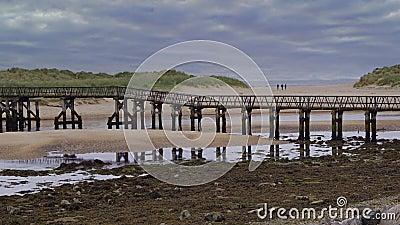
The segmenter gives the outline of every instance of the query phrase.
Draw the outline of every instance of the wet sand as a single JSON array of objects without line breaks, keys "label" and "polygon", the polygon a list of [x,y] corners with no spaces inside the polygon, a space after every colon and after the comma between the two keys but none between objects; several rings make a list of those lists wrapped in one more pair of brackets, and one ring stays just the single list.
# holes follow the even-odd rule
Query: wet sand
[{"label": "wet sand", "polygon": [[282,144],[287,143],[283,141],[275,141],[257,136],[218,134],[203,132],[178,132],[155,130],[127,130],[125,133],[121,130],[59,130],[57,131],[21,132],[5,133],[0,135],[0,159],[29,159],[43,157],[50,151],[58,151],[61,153],[71,153],[80,154],[85,153],[120,152],[129,151],[142,152],[162,148],[178,146],[183,147],[202,147],[206,146],[211,147],[234,146]]}]

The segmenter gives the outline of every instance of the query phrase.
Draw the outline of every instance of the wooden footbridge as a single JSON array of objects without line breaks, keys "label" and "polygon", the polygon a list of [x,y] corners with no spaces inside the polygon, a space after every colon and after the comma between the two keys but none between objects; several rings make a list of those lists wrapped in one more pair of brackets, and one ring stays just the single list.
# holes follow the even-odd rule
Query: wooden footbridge
[{"label": "wooden footbridge", "polygon": [[[161,116],[164,103],[171,105],[172,130],[182,130],[182,107],[190,107],[190,130],[201,130],[202,109],[213,107],[216,111],[216,125],[217,132],[226,132],[226,115],[227,109],[236,108],[242,108],[242,134],[251,134],[252,120],[252,109],[269,109],[270,136],[279,139],[279,130],[280,112],[284,110],[299,110],[299,140],[310,140],[310,114],[312,110],[328,110],[332,112],[332,139],[342,139],[343,111],[361,110],[365,112],[365,141],[376,141],[376,117],[378,112],[385,111],[400,111],[400,96],[286,96],[222,95],[204,96],[145,89],[110,86],[111,87],[0,87],[0,132],[3,132],[3,120],[7,131],[24,131],[25,127],[30,131],[34,122],[36,131],[40,129],[40,116],[39,103],[41,98],[61,98],[61,112],[55,117],[54,122],[55,129],[61,128],[66,129],[69,124],[73,128],[82,129],[82,118],[75,109],[74,99],[79,98],[113,98],[115,102],[115,111],[108,119],[108,129],[114,128],[119,129],[121,125],[127,128],[138,129],[140,122],[140,127],[144,130],[144,106],[146,101],[151,104],[152,129],[164,129]],[[132,103],[132,107],[128,107],[128,101]]]}]

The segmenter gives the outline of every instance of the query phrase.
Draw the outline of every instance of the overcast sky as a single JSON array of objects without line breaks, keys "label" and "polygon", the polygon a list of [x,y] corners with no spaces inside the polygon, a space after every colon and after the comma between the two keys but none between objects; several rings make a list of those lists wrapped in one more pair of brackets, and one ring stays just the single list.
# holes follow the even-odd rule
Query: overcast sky
[{"label": "overcast sky", "polygon": [[22,1],[0,0],[0,69],[19,67],[31,69],[43,67],[84,71],[115,73],[122,71],[134,71],[143,60],[162,48],[178,42],[199,39],[213,40],[227,43],[245,52],[258,64],[269,79],[295,80],[304,79],[328,79],[357,78],[377,67],[400,64],[400,0],[331,0],[304,1],[300,0],[283,1],[279,0],[251,1],[216,1],[188,0],[177,1],[167,0],[154,1],[92,0],[85,1],[77,0],[32,0]]}]

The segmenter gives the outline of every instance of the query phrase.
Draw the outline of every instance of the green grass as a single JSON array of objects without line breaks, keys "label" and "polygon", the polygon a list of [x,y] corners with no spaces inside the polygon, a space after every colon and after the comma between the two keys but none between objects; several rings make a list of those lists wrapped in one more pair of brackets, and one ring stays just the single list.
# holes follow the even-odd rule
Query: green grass
[{"label": "green grass", "polygon": [[399,65],[395,65],[390,67],[377,68],[373,70],[373,71],[362,76],[358,82],[354,84],[354,87],[361,87],[374,85],[375,86],[384,86],[399,87],[400,85],[400,63]]},{"label": "green grass", "polygon": [[[123,72],[112,75],[104,73],[80,72],[75,73],[69,70],[45,69],[47,68],[30,70],[18,68],[14,68],[6,70],[0,71],[0,87],[34,87],[71,86],[75,87],[88,86],[127,86],[131,78],[134,74],[133,72]],[[170,70],[165,72],[163,76],[159,79],[157,81],[152,89],[170,90],[176,85],[182,82],[188,86],[219,86],[221,82],[216,82],[212,79],[197,79],[193,81],[187,79],[194,78],[196,77],[180,71]],[[144,88],[151,88],[152,85],[149,84],[149,80],[155,80],[162,72],[143,72],[135,74],[135,83],[132,86]],[[222,76],[211,76],[234,87],[246,87],[246,84],[236,79]]]}]

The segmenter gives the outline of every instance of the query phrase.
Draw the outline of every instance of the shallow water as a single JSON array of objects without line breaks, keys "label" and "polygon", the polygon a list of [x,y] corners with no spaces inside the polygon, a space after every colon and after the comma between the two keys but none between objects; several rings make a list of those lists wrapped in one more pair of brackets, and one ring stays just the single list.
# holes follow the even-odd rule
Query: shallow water
[{"label": "shallow water", "polygon": [[[337,148],[330,147],[325,143],[332,138],[330,132],[325,131],[311,132],[311,140],[316,142],[308,145],[300,145],[295,143],[291,143],[278,146],[251,146],[251,153],[248,152],[248,147],[237,146],[233,147],[220,148],[218,153],[216,148],[208,148],[201,150],[196,149],[184,148],[182,152],[182,157],[176,160],[176,156],[180,153],[173,154],[172,148],[164,148],[162,157],[157,150],[136,154],[128,153],[128,162],[116,162],[116,153],[98,153],[76,154],[76,159],[64,158],[57,152],[50,152],[48,156],[40,159],[24,160],[0,160],[0,170],[8,169],[21,170],[50,170],[56,168],[62,163],[80,162],[80,161],[97,159],[111,163],[111,168],[129,164],[145,163],[150,164],[154,163],[163,164],[179,162],[184,162],[199,158],[210,161],[218,161],[235,162],[252,159],[252,160],[261,161],[265,159],[271,159],[278,160],[283,158],[290,159],[301,159],[309,157],[318,157],[326,155],[340,154]],[[76,183],[84,181],[90,181],[120,178],[116,176],[92,175],[85,171],[75,171],[77,172],[55,175],[22,177],[14,176],[0,176],[0,195],[10,195],[17,194],[34,193],[44,188],[49,188],[68,183]],[[348,150],[355,149],[365,143],[361,140],[365,132],[343,132],[346,142],[342,147],[343,150]],[[378,132],[378,139],[400,139],[400,131],[388,131],[386,132]],[[281,140],[296,140],[299,133],[288,133],[281,136]],[[360,137],[354,140],[350,137]],[[264,134],[253,134],[262,136]]]},{"label": "shallow water", "polygon": [[27,177],[11,176],[0,176],[0,196],[11,195],[22,195],[28,193],[34,193],[38,192],[43,189],[48,188],[52,188],[56,186],[60,186],[64,184],[73,184],[78,183],[83,181],[92,182],[96,180],[103,180],[119,178],[121,176],[105,175],[92,175],[85,171],[75,171],[77,172],[61,174],[60,175],[52,174],[45,176],[31,176]]}]

